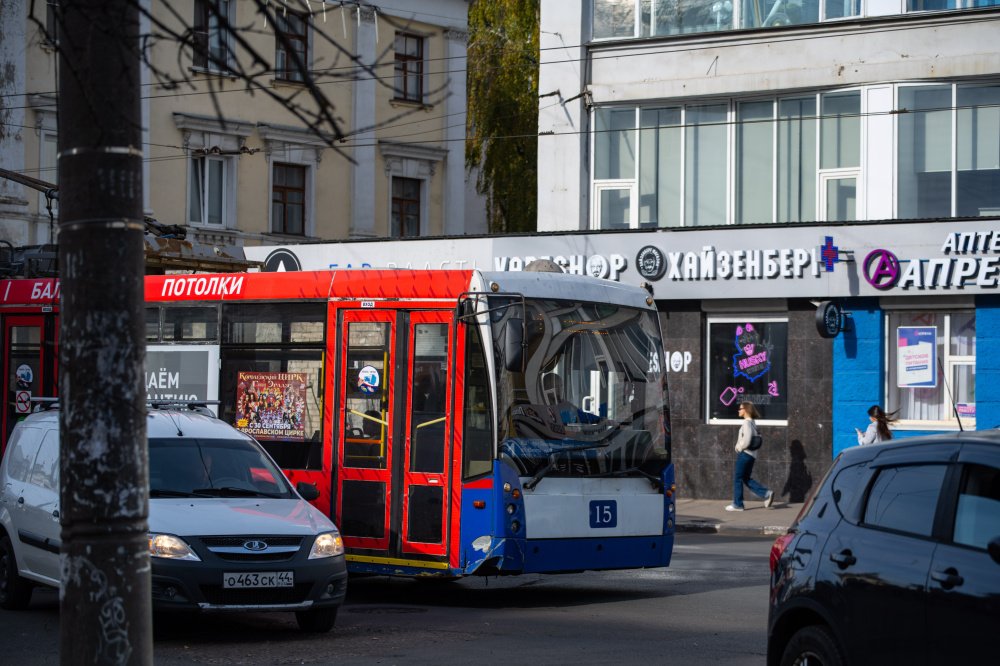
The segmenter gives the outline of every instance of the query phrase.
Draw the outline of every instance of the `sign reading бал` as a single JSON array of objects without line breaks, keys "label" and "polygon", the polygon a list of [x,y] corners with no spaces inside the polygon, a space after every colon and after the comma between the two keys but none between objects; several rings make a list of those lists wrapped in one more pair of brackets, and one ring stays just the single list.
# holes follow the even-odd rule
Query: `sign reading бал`
[{"label": "sign reading \u0431\u0430\u043b", "polygon": [[905,388],[936,387],[936,327],[898,327],[897,335],[898,387]]},{"label": "sign reading \u0431\u0430\u043b", "polygon": [[235,428],[259,440],[304,442],[304,413],[306,398],[306,373],[256,372],[239,372],[237,382],[237,411]]}]

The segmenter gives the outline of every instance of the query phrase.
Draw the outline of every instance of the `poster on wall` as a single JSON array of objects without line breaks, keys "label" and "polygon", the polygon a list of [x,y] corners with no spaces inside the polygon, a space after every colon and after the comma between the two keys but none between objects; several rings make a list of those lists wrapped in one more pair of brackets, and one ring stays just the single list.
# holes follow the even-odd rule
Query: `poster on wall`
[{"label": "poster on wall", "polygon": [[256,372],[239,372],[237,379],[237,413],[235,423],[237,429],[259,440],[266,441],[280,441],[303,442],[305,438],[304,412],[306,400],[307,373]]},{"label": "poster on wall", "polygon": [[761,421],[782,421],[788,419],[787,352],[787,322],[743,319],[738,321],[709,321],[709,393],[707,401],[710,419],[725,420],[739,418],[737,410],[741,402],[752,402],[760,414]]},{"label": "poster on wall", "polygon": [[937,374],[936,369],[936,357],[937,329],[933,327],[898,327],[897,332],[897,348],[898,388],[919,388],[936,387]]},{"label": "poster on wall", "polygon": [[[218,382],[219,347],[212,345],[151,345],[146,347],[144,384],[148,401],[183,402],[217,401],[219,397]],[[217,412],[214,405],[209,407]]]}]

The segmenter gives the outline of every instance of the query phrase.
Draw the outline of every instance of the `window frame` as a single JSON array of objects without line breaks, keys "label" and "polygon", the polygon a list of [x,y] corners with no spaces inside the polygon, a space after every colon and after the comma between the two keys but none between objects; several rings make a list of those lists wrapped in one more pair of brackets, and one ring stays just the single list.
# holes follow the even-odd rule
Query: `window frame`
[{"label": "window frame", "polygon": [[[232,158],[213,155],[190,155],[188,161],[188,194],[186,210],[187,225],[210,229],[219,229],[228,228],[230,190],[230,165]],[[209,222],[208,207],[210,176],[210,171],[207,167],[209,162],[222,163],[222,173],[220,186],[221,190],[220,194],[222,205],[219,224]],[[196,195],[194,188],[194,178],[193,169],[198,169],[201,173],[200,220],[194,220],[191,216],[191,204]]]},{"label": "window frame", "polygon": [[[865,192],[867,123],[863,121],[866,116],[867,98],[865,86],[851,86],[842,88],[818,90],[798,94],[739,96],[716,99],[663,100],[652,103],[602,105],[593,107],[589,116],[590,130],[589,146],[590,156],[590,229],[605,230],[600,214],[600,191],[609,188],[624,189],[630,187],[632,194],[628,229],[655,229],[706,226],[733,226],[745,224],[803,224],[827,221],[825,186],[828,179],[856,178],[855,219],[864,220],[866,207]],[[726,104],[726,144],[725,221],[721,224],[688,224],[687,177],[686,154],[691,126],[688,119],[689,107]],[[815,137],[814,173],[816,192],[812,220],[778,222],[779,175],[777,154],[781,120],[778,113],[781,100],[815,97],[816,117],[804,116],[801,121],[814,123]],[[679,130],[679,162],[675,165],[679,175],[676,182],[680,200],[676,224],[643,225],[640,221],[639,189],[643,162],[642,110],[680,108],[680,124],[669,128]],[[768,102],[772,103],[771,172],[771,220],[737,221],[738,168],[740,164],[739,105],[751,102]],[[861,120],[858,135],[858,167],[822,168],[823,117],[820,111],[824,95],[858,93]],[[635,118],[632,131],[634,150],[634,169],[631,178],[597,179],[598,136],[597,115],[598,111],[634,109]],[[699,126],[711,127],[715,122]]]},{"label": "window frame", "polygon": [[[218,15],[224,14],[230,28],[235,23],[235,0],[194,0],[194,8],[192,24],[192,31],[194,39],[192,58],[192,70],[216,74],[231,74],[234,57],[235,40],[231,30],[226,27],[212,24],[213,20],[218,21]],[[211,55],[211,45],[215,34],[224,46],[225,63],[218,63]],[[226,2],[225,11],[213,11],[210,5],[217,5],[221,2]]]},{"label": "window frame", "polygon": [[[711,391],[711,324],[743,324],[749,320],[753,323],[785,323],[787,328],[789,321],[788,313],[756,315],[752,313],[737,315],[724,314],[716,315],[710,315],[705,318],[704,347],[705,352],[704,389],[704,423],[711,425],[742,425],[744,419],[736,417],[730,418],[712,418],[710,409]],[[754,422],[759,426],[788,426],[789,420],[785,419],[758,419]],[[729,407],[735,405],[739,402],[735,399]],[[785,352],[787,354],[787,346]]]},{"label": "window frame", "polygon": [[[633,12],[634,18],[632,34],[627,36],[609,37],[597,37],[594,22],[596,14],[595,4],[596,0],[590,0],[590,37],[593,42],[605,42],[637,38],[666,37],[693,34],[702,34],[701,30],[687,33],[651,34],[643,34],[642,13],[642,0],[633,0]],[[852,4],[857,6],[857,14],[839,17],[825,18],[828,0],[818,0],[817,13],[818,21],[792,24],[796,26],[811,25],[822,23],[851,20],[867,17],[867,0],[852,0]],[[717,30],[703,31],[709,33],[729,32],[734,30],[763,29],[775,28],[784,26],[748,25],[742,25],[743,19],[742,2],[734,1],[733,6],[730,27]],[[653,33],[651,26],[655,23],[655,8],[660,0],[652,0],[650,7],[649,33]],[[905,10],[899,14],[914,13],[909,10]],[[923,12],[930,11],[948,11],[946,10],[919,10]]]},{"label": "window frame", "polygon": [[[403,52],[396,50],[394,41],[394,55],[393,100],[398,101],[423,104],[425,92],[424,79],[425,75],[426,37],[419,35],[398,30],[395,34],[395,40],[403,39]],[[409,39],[415,40],[419,47],[419,54],[415,56],[406,56],[406,46]],[[409,93],[407,82],[411,80],[415,80],[417,89],[413,94]],[[419,71],[415,73],[409,72],[407,63],[416,63]],[[402,74],[403,87],[402,92],[397,88],[396,80]]]},{"label": "window frame", "polygon": [[[271,166],[270,208],[269,206],[270,228],[271,233],[303,237],[307,235],[308,205],[308,196],[310,189],[309,175],[310,171],[308,165],[283,162],[274,162]],[[288,231],[287,218],[287,208],[289,204],[287,197],[287,192],[302,192],[302,213],[301,220],[302,230],[298,232]],[[276,185],[273,172],[279,167],[289,169],[297,169],[302,171],[302,188],[285,185]],[[277,202],[274,198],[275,193],[280,190],[283,194],[282,204],[284,211],[282,229],[277,229],[275,217],[273,213],[274,206]]]},{"label": "window frame", "polygon": [[[424,186],[425,180],[392,175],[390,179],[390,195],[389,228],[388,238],[413,238],[422,236],[425,227],[423,205],[425,197]],[[406,203],[416,203],[418,212],[417,229],[415,235],[393,234],[393,207],[400,202],[400,232],[402,232],[403,222],[405,215],[404,207]],[[394,186],[398,180],[404,188],[406,181],[416,183],[418,199],[414,200],[403,197],[396,197],[393,192]]]},{"label": "window frame", "polygon": [[[275,79],[279,81],[302,84],[305,80],[303,74],[295,69],[290,53],[280,39],[279,34],[284,36],[290,44],[301,43],[303,48],[294,52],[301,54],[303,68],[310,69],[311,33],[312,27],[309,14],[286,9],[283,14],[275,13],[275,59],[274,63]],[[280,28],[283,19],[287,28],[289,21],[285,13],[298,18],[303,27],[302,35]],[[283,53],[285,64],[284,68],[279,68],[279,57]]]},{"label": "window frame", "polygon": [[[951,354],[951,321],[954,314],[976,314],[976,309],[973,307],[944,310],[929,310],[935,314],[944,317],[943,330],[943,352],[939,360],[942,365],[945,379],[949,383],[944,392],[945,407],[942,411],[950,417],[944,420],[918,419],[898,419],[892,426],[892,430],[959,430],[959,422],[955,417],[954,384],[954,370],[960,366],[969,366],[976,367],[976,355],[958,354]],[[890,401],[890,395],[898,378],[892,373],[891,357],[896,351],[896,334],[892,327],[890,320],[892,315],[916,314],[915,310],[907,309],[883,310],[885,343],[884,349],[885,379],[883,386],[883,404],[890,408],[894,406]],[[962,428],[976,430],[976,417],[968,418],[963,417],[961,421]]]}]

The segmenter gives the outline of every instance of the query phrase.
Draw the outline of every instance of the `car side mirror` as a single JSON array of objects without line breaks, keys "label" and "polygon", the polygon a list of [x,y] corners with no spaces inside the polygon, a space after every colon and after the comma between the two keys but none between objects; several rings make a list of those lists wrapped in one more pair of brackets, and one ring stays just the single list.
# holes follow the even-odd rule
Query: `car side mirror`
[{"label": "car side mirror", "polygon": [[523,320],[518,318],[511,318],[506,321],[504,337],[504,344],[505,366],[508,371],[512,371],[523,372],[523,340],[524,342]]},{"label": "car side mirror", "polygon": [[988,543],[987,548],[988,553],[995,563],[1000,564],[1000,535],[992,540]]},{"label": "car side mirror", "polygon": [[320,494],[318,488],[313,484],[301,481],[296,484],[296,489],[305,501],[313,501],[319,498]]}]

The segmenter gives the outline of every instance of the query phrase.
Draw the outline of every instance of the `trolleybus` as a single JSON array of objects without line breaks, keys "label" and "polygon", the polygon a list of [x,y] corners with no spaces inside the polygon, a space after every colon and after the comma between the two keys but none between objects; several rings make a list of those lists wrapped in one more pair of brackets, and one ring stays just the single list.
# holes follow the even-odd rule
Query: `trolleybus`
[{"label": "trolleybus", "polygon": [[[377,574],[448,577],[668,566],[673,546],[675,486],[670,447],[666,371],[658,317],[651,297],[642,289],[587,277],[554,273],[354,269],[347,271],[146,276],[147,390],[149,400],[191,401],[218,400],[219,417],[258,439],[294,483],[305,480],[321,490],[316,505],[334,519],[343,534],[350,571]],[[58,280],[0,281],[4,344],[4,440],[31,399],[56,396]]]}]

